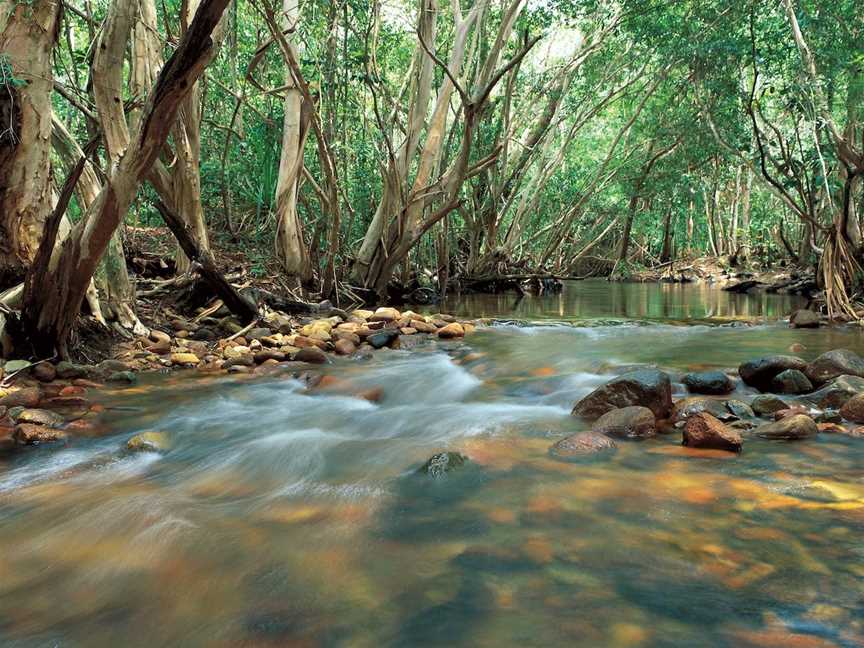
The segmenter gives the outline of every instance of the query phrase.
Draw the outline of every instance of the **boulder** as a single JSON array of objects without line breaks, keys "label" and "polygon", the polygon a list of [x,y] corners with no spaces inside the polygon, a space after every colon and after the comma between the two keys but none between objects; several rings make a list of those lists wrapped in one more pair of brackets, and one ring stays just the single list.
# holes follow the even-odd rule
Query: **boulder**
[{"label": "boulder", "polygon": [[137,375],[132,371],[127,370],[125,371],[118,371],[110,373],[106,378],[106,381],[110,383],[116,383],[135,384],[137,381]]},{"label": "boulder", "polygon": [[[735,399],[731,399],[724,402],[725,407],[735,418],[740,419],[752,418],[755,417],[755,413],[751,407],[745,402]],[[722,420],[726,420],[722,417],[717,417]]]},{"label": "boulder", "polygon": [[821,323],[821,316],[820,314],[808,309],[801,309],[792,313],[790,317],[790,326],[793,328],[818,328]]},{"label": "boulder", "polygon": [[[397,309],[390,307],[380,307],[369,317],[367,319],[374,322],[378,321],[389,322],[400,319],[401,315]],[[355,315],[358,311],[354,311]]]},{"label": "boulder", "polygon": [[790,369],[777,374],[772,380],[772,392],[782,394],[802,394],[811,392],[814,386],[804,373],[799,370],[794,369]]},{"label": "boulder", "polygon": [[464,466],[468,459],[459,453],[453,452],[444,452],[434,455],[424,463],[418,472],[434,477],[441,477],[447,473]]},{"label": "boulder", "polygon": [[320,340],[299,335],[293,337],[290,343],[299,348],[317,348],[323,350],[327,350],[327,342]]},{"label": "boulder", "polygon": [[645,406],[630,406],[611,410],[600,417],[594,424],[592,428],[594,432],[612,437],[629,439],[630,438],[648,438],[656,435],[656,424],[653,412]]},{"label": "boulder", "polygon": [[8,408],[17,407],[23,407],[32,408],[38,405],[41,398],[41,393],[39,387],[27,387],[4,393],[0,389],[0,406],[4,406]]},{"label": "boulder", "polygon": [[655,418],[667,418],[672,408],[671,383],[669,376],[664,372],[654,369],[643,369],[626,373],[599,387],[575,404],[572,414],[587,420],[595,420],[610,410],[637,405],[649,408],[654,414]]},{"label": "boulder", "polygon": [[171,444],[168,435],[162,432],[154,431],[148,431],[134,436],[127,441],[126,448],[131,451],[161,452],[165,452],[170,449]]},{"label": "boulder", "polygon": [[68,361],[61,361],[56,366],[57,376],[62,379],[67,379],[88,378],[91,372],[89,367],[83,365],[79,365]]},{"label": "boulder", "polygon": [[610,438],[602,434],[592,431],[587,432],[581,432],[560,440],[549,448],[550,456],[564,460],[582,457],[603,452],[610,452],[617,449],[617,444]]},{"label": "boulder", "polygon": [[421,333],[425,333],[429,334],[433,333],[437,333],[438,329],[434,324],[429,323],[424,320],[412,320],[410,323],[410,327]]},{"label": "boulder", "polygon": [[150,332],[149,339],[156,343],[161,342],[170,344],[171,340],[171,336],[167,333],[156,329],[151,329]]},{"label": "boulder", "polygon": [[24,423],[28,424],[48,426],[61,426],[66,421],[63,417],[49,410],[39,409],[30,409],[28,408],[21,411],[16,418],[16,422],[20,424]]},{"label": "boulder", "polygon": [[378,349],[385,347],[397,347],[400,335],[399,330],[390,329],[386,329],[374,333],[368,336],[366,340],[373,348]]},{"label": "boulder", "polygon": [[807,366],[805,372],[808,378],[815,384],[820,385],[842,375],[864,377],[864,359],[852,351],[845,349],[837,349],[825,353],[819,356]]},{"label": "boulder", "polygon": [[775,396],[767,395],[762,395],[755,397],[751,404],[751,408],[757,416],[772,416],[775,412],[789,408],[787,403]]},{"label": "boulder", "polygon": [[56,379],[57,375],[57,371],[55,366],[49,362],[39,362],[31,368],[30,372],[32,376],[41,382],[49,383]]},{"label": "boulder", "polygon": [[465,331],[462,325],[456,322],[452,322],[444,326],[437,330],[437,334],[439,338],[446,339],[459,338],[465,336]]},{"label": "boulder", "polygon": [[708,413],[703,412],[695,414],[687,419],[683,435],[683,445],[695,448],[705,448],[727,450],[740,453],[743,441],[740,432],[726,425]]},{"label": "boulder", "polygon": [[864,423],[864,393],[860,393],[851,397],[840,409],[840,415],[844,419],[856,423]]},{"label": "boulder", "polygon": [[806,415],[802,414],[791,416],[772,423],[768,423],[758,427],[754,431],[757,436],[768,439],[775,440],[798,440],[816,436],[818,433],[817,425],[813,419]]},{"label": "boulder", "polygon": [[4,370],[6,374],[12,374],[26,369],[31,366],[30,362],[26,360],[8,360],[4,365]]},{"label": "boulder", "polygon": [[804,371],[808,364],[802,359],[794,356],[776,355],[756,359],[740,364],[738,371],[740,376],[745,383],[763,391],[769,391],[774,377],[784,371],[792,369]]},{"label": "boulder", "polygon": [[64,440],[68,438],[67,433],[61,430],[41,425],[26,423],[21,423],[16,426],[14,434],[14,438],[18,443],[26,445],[36,445],[44,443],[49,443]]},{"label": "boulder", "polygon": [[352,355],[356,350],[356,346],[354,342],[349,339],[344,338],[337,340],[334,344],[334,349],[337,354],[345,356]]},{"label": "boulder", "polygon": [[724,395],[734,391],[734,384],[730,378],[724,373],[720,371],[707,371],[690,373],[684,375],[682,381],[690,392],[698,394],[719,395]]},{"label": "boulder", "polygon": [[293,360],[313,364],[323,364],[329,361],[323,351],[315,347],[307,347],[305,348],[300,348],[294,356]]},{"label": "boulder", "polygon": [[816,391],[808,394],[803,399],[812,403],[823,409],[838,409],[850,399],[855,394],[864,392],[864,378],[858,376],[848,375],[843,375],[836,378]]}]

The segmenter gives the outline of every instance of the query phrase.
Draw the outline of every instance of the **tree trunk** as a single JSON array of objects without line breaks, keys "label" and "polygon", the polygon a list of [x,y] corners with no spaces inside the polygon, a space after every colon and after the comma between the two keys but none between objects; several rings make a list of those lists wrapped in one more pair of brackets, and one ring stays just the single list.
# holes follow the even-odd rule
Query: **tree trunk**
[{"label": "tree trunk", "polygon": [[672,212],[671,206],[666,212],[664,218],[663,228],[662,247],[660,255],[660,263],[667,263],[672,260],[672,234],[671,230]]},{"label": "tree trunk", "polygon": [[0,290],[20,282],[37,252],[45,222],[51,212],[52,206],[50,150],[52,121],[51,94],[53,89],[52,56],[58,28],[60,1],[28,3],[18,0],[0,0],[0,73],[2,77],[0,88],[0,218]]}]

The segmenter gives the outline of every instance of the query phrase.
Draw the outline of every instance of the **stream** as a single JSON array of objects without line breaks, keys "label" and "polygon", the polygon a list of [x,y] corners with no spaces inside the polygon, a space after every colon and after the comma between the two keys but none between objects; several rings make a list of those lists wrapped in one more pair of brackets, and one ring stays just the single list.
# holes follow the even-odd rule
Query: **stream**
[{"label": "stream", "polygon": [[[209,376],[192,372],[145,376],[136,386],[103,392],[105,435],[0,459],[0,646],[585,646],[768,646],[864,646],[864,440],[830,433],[803,442],[773,442],[746,435],[742,455],[688,451],[676,433],[641,442],[622,442],[613,456],[576,463],[557,461],[547,451],[556,440],[589,427],[569,414],[576,400],[629,367],[653,364],[677,376],[686,369],[735,369],[741,361],[803,345],[806,360],[832,348],[848,348],[864,355],[864,336],[858,328],[791,330],[782,320],[801,300],[783,295],[734,295],[706,286],[568,282],[562,294],[537,297],[474,295],[450,297],[435,310],[498,321],[459,342],[420,341],[410,349],[377,351],[370,360],[338,359],[326,367],[329,387],[311,390],[289,374],[267,377]],[[443,450],[461,452],[471,461],[439,479],[416,473],[425,460]],[[124,452],[126,440],[145,429],[165,431],[173,444],[164,454]],[[384,394],[378,403],[354,395],[375,387]],[[740,384],[733,397],[748,401],[756,392]]]}]

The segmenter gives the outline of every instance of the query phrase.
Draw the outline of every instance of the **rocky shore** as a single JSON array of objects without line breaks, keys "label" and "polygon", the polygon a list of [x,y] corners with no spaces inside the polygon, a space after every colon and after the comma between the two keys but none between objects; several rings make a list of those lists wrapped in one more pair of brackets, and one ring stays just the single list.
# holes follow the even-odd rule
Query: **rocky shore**
[{"label": "rocky shore", "polygon": [[[361,357],[381,349],[407,347],[428,339],[453,340],[473,333],[478,323],[443,314],[427,315],[385,307],[374,310],[355,310],[347,313],[323,304],[319,317],[292,317],[274,310],[252,326],[243,327],[229,315],[204,311],[194,320],[175,319],[162,329],[152,328],[148,336],[119,345],[112,358],[93,365],[68,362],[10,360],[0,363],[0,452],[10,452],[23,447],[64,441],[76,436],[94,436],[100,434],[99,414],[104,410],[97,397],[102,388],[135,385],[141,372],[192,370],[214,374],[267,374],[273,372],[302,372],[312,367],[330,363],[334,356]],[[129,450],[154,449],[164,440],[157,432],[147,437],[132,439]]]}]

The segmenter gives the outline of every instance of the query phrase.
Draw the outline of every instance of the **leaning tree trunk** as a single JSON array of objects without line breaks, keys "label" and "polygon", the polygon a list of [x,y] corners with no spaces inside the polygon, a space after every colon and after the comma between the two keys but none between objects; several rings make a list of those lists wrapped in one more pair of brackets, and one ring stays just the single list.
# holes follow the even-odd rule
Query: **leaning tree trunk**
[{"label": "leaning tree trunk", "polygon": [[111,169],[105,185],[94,202],[70,233],[63,246],[55,268],[36,277],[30,277],[22,311],[23,330],[27,332],[31,346],[38,355],[68,355],[68,340],[88,285],[114,232],[129,208],[140,185],[150,171],[166,142],[181,105],[215,53],[211,34],[221,18],[229,0],[203,0],[193,21],[172,57],[163,68],[151,91],[141,116],[139,128],[122,157]]},{"label": "leaning tree trunk", "polygon": [[58,27],[60,2],[25,3],[18,0],[0,0],[0,134],[0,290],[21,281],[39,246],[45,221],[52,209],[52,195],[50,181],[50,163],[52,111],[51,107],[52,77],[52,53]]}]

